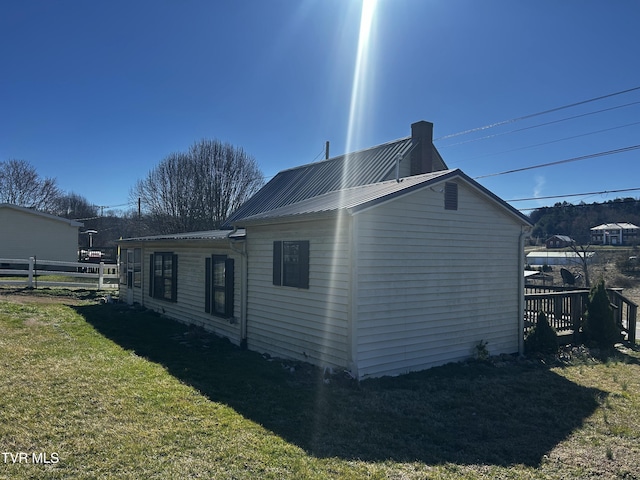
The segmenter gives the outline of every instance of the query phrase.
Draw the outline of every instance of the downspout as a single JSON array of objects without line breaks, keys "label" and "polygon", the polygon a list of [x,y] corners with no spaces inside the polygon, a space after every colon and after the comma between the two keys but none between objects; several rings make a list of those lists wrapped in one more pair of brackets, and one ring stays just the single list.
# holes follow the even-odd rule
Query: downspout
[{"label": "downspout", "polygon": [[524,318],[525,298],[524,289],[525,291],[524,272],[524,244],[525,240],[529,235],[531,230],[530,227],[522,226],[519,237],[518,248],[518,312],[519,316],[518,323],[518,352],[519,356],[524,355]]},{"label": "downspout", "polygon": [[235,247],[235,242],[239,241],[232,238],[232,236],[237,232],[238,228],[234,225],[234,229],[227,236],[229,243],[230,249],[241,256],[241,294],[240,331],[240,345],[244,350],[247,346],[247,321],[248,289],[248,254],[246,246],[246,237],[244,241],[244,248],[240,250]]}]

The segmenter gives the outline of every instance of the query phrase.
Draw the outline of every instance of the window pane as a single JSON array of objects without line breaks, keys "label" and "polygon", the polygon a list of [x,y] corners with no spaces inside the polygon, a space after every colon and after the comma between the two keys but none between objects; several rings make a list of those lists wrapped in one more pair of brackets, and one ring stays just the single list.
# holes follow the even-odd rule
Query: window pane
[{"label": "window pane", "polygon": [[283,284],[286,286],[298,286],[300,279],[299,256],[299,246],[298,242],[284,242],[283,247]]},{"label": "window pane", "polygon": [[172,292],[172,286],[171,277],[167,278],[164,278],[163,287],[164,285],[163,298],[168,300],[172,300],[171,296]]},{"label": "window pane", "polygon": [[163,256],[160,254],[156,254],[154,258],[155,258],[154,263],[154,275],[157,277],[162,277],[163,271]]},{"label": "window pane", "polygon": [[219,314],[224,314],[225,312],[225,293],[224,289],[220,289],[222,290],[216,290],[214,293],[214,311]]},{"label": "window pane", "polygon": [[168,254],[164,255],[163,254],[164,266],[164,276],[170,279],[172,275],[172,255]]},{"label": "window pane", "polygon": [[215,259],[214,261],[213,278],[213,282],[214,286],[219,287],[225,287],[225,259]]}]

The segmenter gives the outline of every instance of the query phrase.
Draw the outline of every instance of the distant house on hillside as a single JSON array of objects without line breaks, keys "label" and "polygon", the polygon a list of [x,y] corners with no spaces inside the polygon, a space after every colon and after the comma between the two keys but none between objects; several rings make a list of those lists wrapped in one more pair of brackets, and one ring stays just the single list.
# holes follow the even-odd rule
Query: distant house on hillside
[{"label": "distant house on hillside", "polygon": [[571,246],[575,243],[571,237],[563,235],[553,235],[547,239],[545,243],[547,249],[559,248],[563,248]]},{"label": "distant house on hillside", "polygon": [[591,228],[591,242],[594,244],[609,245],[638,245],[640,242],[640,227],[630,223],[623,222],[619,223],[607,223]]},{"label": "distant house on hillside", "polygon": [[525,216],[459,170],[448,169],[432,142],[432,123],[413,123],[411,137],[280,172],[230,217],[227,229],[121,240],[121,297],[187,323],[200,325],[254,351],[349,370],[356,378],[400,374],[470,357],[480,341],[488,342],[490,354],[513,353],[522,350],[524,285],[524,240],[532,225]]},{"label": "distant house on hillside", "polygon": [[27,208],[9,204],[0,204],[0,258],[17,259],[27,259],[31,257],[48,260],[74,262],[78,260],[78,230],[83,224],[79,222],[40,212]]}]

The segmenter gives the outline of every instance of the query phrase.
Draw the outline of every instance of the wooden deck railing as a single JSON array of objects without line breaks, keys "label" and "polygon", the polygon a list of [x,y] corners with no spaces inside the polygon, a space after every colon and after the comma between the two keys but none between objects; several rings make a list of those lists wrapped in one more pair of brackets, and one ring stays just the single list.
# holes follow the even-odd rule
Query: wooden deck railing
[{"label": "wooden deck railing", "polygon": [[0,268],[0,285],[22,285],[30,288],[45,287],[79,287],[89,289],[118,289],[119,285],[118,265],[101,263],[67,262],[36,259],[31,257],[27,259],[8,259],[0,258],[0,265],[5,265],[11,268]]},{"label": "wooden deck railing", "polygon": [[[534,327],[539,311],[544,311],[550,324],[559,334],[573,334],[576,341],[583,321],[588,300],[589,290],[583,289],[568,289],[564,287],[536,286],[527,286],[525,294],[525,334]],[[636,329],[638,305],[621,294],[622,289],[606,289],[614,312],[614,318],[629,342],[636,343]]]}]

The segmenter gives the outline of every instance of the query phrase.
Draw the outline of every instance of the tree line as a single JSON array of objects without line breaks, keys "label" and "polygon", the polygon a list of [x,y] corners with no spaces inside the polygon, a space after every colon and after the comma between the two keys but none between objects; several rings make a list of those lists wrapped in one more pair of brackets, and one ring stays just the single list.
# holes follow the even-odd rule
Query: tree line
[{"label": "tree line", "polygon": [[619,198],[601,203],[585,203],[573,204],[566,202],[557,203],[551,207],[542,207],[535,210],[529,215],[531,221],[534,225],[531,236],[534,241],[543,242],[552,235],[568,235],[578,243],[583,244],[590,243],[590,228],[606,223],[616,223],[627,222],[640,226],[640,199],[628,198]]},{"label": "tree line", "polygon": [[[40,176],[35,168],[25,160],[12,159],[0,162],[0,203],[7,203],[33,209],[65,218],[81,221],[84,225],[84,230],[97,230],[98,234],[92,238],[94,247],[113,246],[116,239],[138,236],[218,229],[231,214],[263,185],[263,175],[254,157],[238,147],[216,140],[204,139],[193,144],[187,151],[171,153],[163,159],[144,178],[137,181],[128,194],[132,203],[141,207],[108,213],[103,215],[99,208],[84,197],[74,192],[64,192],[58,187],[56,179]],[[80,235],[80,246],[89,241]]]}]

